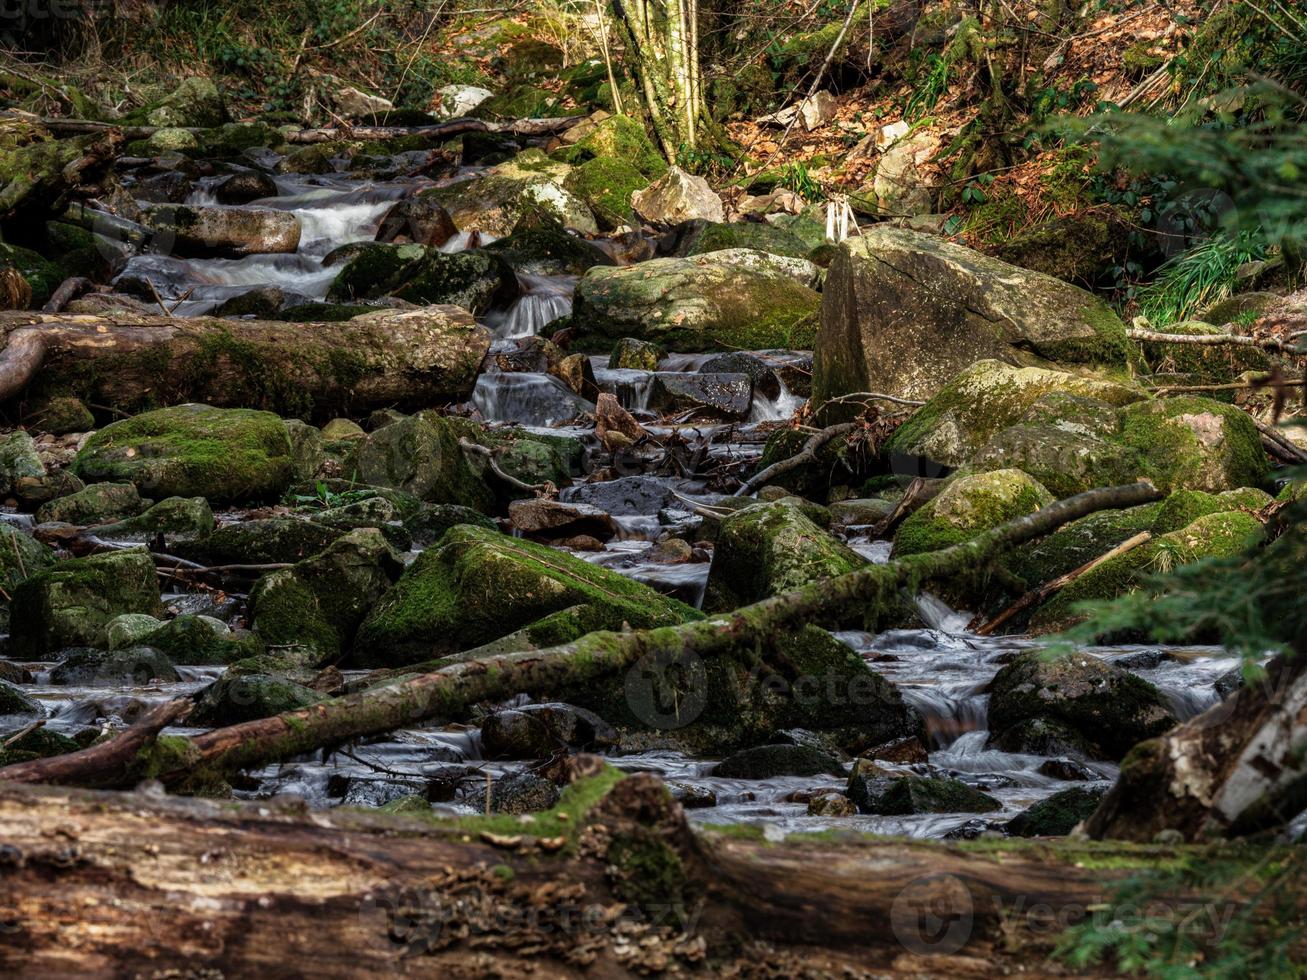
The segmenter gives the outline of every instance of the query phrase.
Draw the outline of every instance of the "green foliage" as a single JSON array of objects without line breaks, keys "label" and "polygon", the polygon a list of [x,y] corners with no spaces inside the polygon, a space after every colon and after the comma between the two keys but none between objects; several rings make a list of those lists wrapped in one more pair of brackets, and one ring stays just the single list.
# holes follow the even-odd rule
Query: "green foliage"
[{"label": "green foliage", "polygon": [[1240,231],[1234,234],[1219,232],[1193,248],[1169,260],[1158,269],[1155,280],[1136,294],[1141,313],[1159,328],[1193,317],[1206,308],[1230,295],[1236,284],[1238,269],[1245,263],[1266,257],[1266,245],[1254,231]]},{"label": "green foliage", "polygon": [[904,107],[904,120],[915,121],[932,111],[947,89],[955,69],[968,60],[976,62],[983,42],[978,21],[971,16],[960,22],[953,38],[940,54],[929,54],[926,59],[924,72],[919,75]]},{"label": "green foliage", "polygon": [[800,162],[792,162],[784,165],[781,169],[777,184],[790,190],[809,201],[818,200],[824,196],[821,185],[812,177],[804,164]]}]

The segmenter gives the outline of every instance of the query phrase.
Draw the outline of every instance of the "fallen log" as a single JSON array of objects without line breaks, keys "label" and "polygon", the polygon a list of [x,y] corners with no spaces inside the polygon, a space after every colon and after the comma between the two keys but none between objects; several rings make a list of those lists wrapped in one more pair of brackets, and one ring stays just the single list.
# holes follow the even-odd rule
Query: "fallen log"
[{"label": "fallen log", "polygon": [[106,316],[0,312],[0,331],[6,342],[0,353],[0,401],[47,391],[76,395],[86,402],[127,413],[148,406],[198,402],[224,407],[262,408],[282,414],[323,420],[392,406],[418,408],[469,397],[491,337],[466,311],[450,305],[405,311],[383,310],[339,323],[302,323],[131,315]]},{"label": "fallen log", "polygon": [[1127,336],[1134,340],[1149,343],[1206,346],[1244,346],[1289,353],[1296,352],[1296,345],[1273,337],[1257,338],[1232,334],[1176,334],[1160,332],[1147,329],[1133,327],[1126,330]]},{"label": "fallen log", "polygon": [[[307,812],[293,802],[240,803],[164,797],[157,792],[113,793],[0,785],[0,968],[6,976],[295,976],[533,977],[736,976],[995,976],[1037,968],[1063,929],[1097,909],[1112,910],[1114,883],[1153,865],[1207,853],[1201,849],[1069,841],[963,844],[856,837],[768,842],[756,834],[694,833],[655,777],[601,771],[570,786],[560,807],[524,823],[513,817],[445,819],[340,810]],[[1196,899],[1173,884],[1159,899],[1192,908]]]},{"label": "fallen log", "polygon": [[[913,591],[933,579],[967,573],[981,567],[1003,550],[1049,533],[1071,521],[1106,508],[1124,508],[1162,498],[1163,494],[1149,483],[1139,483],[1087,492],[1055,503],[950,548],[873,566],[772,597],[730,613],[674,627],[617,633],[598,632],[550,649],[509,653],[454,664],[380,687],[288,712],[187,737],[174,737],[156,758],[147,753],[115,772],[107,772],[101,759],[89,760],[83,773],[76,770],[77,752],[61,758],[58,780],[71,784],[130,785],[144,768],[169,785],[205,780],[212,774],[257,767],[356,738],[378,734],[434,718],[464,717],[478,703],[503,700],[519,693],[542,694],[612,676],[640,664],[675,665],[695,657],[736,656],[751,666],[768,636],[795,625],[827,621],[860,609],[898,601],[901,590]],[[0,781],[49,782],[48,759],[0,767]]]}]

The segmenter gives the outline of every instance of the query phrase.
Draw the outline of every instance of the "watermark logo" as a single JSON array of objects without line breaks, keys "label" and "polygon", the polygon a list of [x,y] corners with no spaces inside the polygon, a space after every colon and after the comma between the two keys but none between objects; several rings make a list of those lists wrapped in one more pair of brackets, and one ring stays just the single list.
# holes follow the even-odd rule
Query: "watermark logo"
[{"label": "watermark logo", "polygon": [[951,874],[940,873],[921,876],[908,883],[894,900],[890,912],[891,928],[896,939],[907,950],[918,955],[951,955],[962,949],[971,938],[974,926],[974,904],[970,888],[959,878]]}]

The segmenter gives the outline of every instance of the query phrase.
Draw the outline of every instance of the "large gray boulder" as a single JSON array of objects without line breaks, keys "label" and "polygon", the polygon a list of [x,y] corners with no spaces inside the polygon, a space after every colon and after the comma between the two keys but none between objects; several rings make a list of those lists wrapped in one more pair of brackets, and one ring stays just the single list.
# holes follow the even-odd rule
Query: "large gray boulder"
[{"label": "large gray boulder", "polygon": [[187,256],[239,256],[269,253],[291,253],[297,251],[301,235],[300,219],[288,211],[255,208],[168,204],[152,207],[146,215],[145,222],[176,254]]},{"label": "large gray boulder", "polygon": [[1122,322],[1100,298],[1053,277],[1012,266],[935,236],[879,226],[841,246],[832,263],[825,286],[815,363],[814,396],[817,402],[847,393],[870,391],[911,398],[930,398],[949,379],[978,360],[995,359],[1017,366],[1073,366],[1082,371],[1125,366],[1129,349]]},{"label": "large gray boulder", "polygon": [[475,178],[422,192],[421,197],[445,208],[461,231],[477,231],[498,237],[509,235],[523,216],[542,213],[567,227],[588,234],[595,234],[599,231],[594,215],[584,203],[564,188],[564,183],[573,170],[571,166],[548,158],[538,149],[524,151],[512,160],[497,166]]},{"label": "large gray boulder", "polygon": [[646,188],[633,194],[631,203],[635,211],[644,221],[657,225],[675,225],[685,221],[697,219],[722,223],[725,219],[724,208],[720,197],[703,178],[689,174],[677,167],[671,167],[668,172]]}]

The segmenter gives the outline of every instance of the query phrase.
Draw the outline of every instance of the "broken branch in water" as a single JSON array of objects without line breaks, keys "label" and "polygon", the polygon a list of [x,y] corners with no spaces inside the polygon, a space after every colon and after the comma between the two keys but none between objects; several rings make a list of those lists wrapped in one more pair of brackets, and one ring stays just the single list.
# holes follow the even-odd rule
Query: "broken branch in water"
[{"label": "broken branch in water", "polygon": [[736,491],[735,496],[743,496],[777,476],[811,462],[815,462],[818,450],[834,439],[862,428],[860,422],[838,423],[826,428],[809,438],[802,448],[797,454],[772,464],[749,479]]}]

